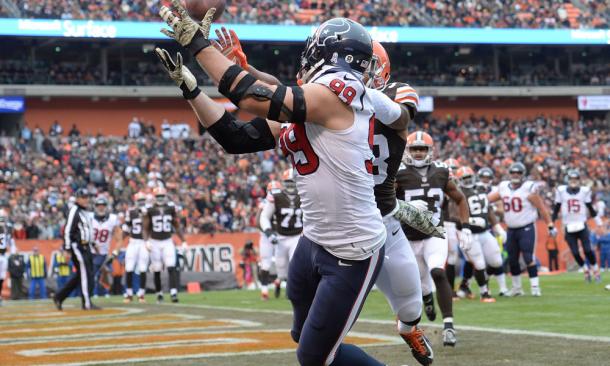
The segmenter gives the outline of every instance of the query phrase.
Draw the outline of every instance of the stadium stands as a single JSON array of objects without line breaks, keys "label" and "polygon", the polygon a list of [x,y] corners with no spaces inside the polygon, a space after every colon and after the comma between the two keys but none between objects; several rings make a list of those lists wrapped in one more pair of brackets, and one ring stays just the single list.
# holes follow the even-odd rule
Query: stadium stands
[{"label": "stadium stands", "polygon": [[[549,0],[517,0],[503,1],[481,0],[462,1],[440,0],[372,0],[361,1],[351,0],[229,0],[227,10],[220,21],[227,23],[294,24],[316,24],[332,17],[341,16],[348,17],[367,25],[406,26],[477,27],[512,28],[607,28],[609,21],[608,3],[604,0],[573,0],[569,1]],[[157,10],[166,0],[79,0],[41,0],[6,0],[14,3],[20,14],[0,9],[0,15],[30,18],[85,19],[107,20],[158,21]]]},{"label": "stadium stands", "polygon": [[[530,86],[559,85],[610,85],[610,64],[601,64],[575,65],[571,76],[564,73],[560,73],[543,64],[530,68],[520,67],[508,77],[496,77],[487,65],[468,63],[445,64],[439,63],[442,70],[435,70],[430,63],[425,63],[420,59],[415,59],[410,66],[408,63],[393,65],[393,80],[406,81],[415,86]],[[0,59],[0,84],[49,84],[72,85],[172,85],[159,64],[152,62],[142,62],[122,70],[117,68],[110,69],[105,80],[103,79],[101,67],[77,62],[67,62],[51,63],[44,61],[31,62],[20,60]],[[283,62],[274,70],[281,81],[288,83],[293,82],[296,72],[293,62]],[[194,65],[190,68],[195,72],[202,85],[212,85],[211,81],[206,77],[199,67]]]},{"label": "stadium stands", "polygon": [[[64,219],[63,211],[73,189],[80,184],[88,184],[109,192],[114,208],[123,213],[135,192],[154,186],[157,176],[161,177],[172,198],[180,207],[187,233],[202,233],[240,231],[255,227],[256,206],[265,195],[264,188],[269,180],[287,167],[287,162],[274,152],[240,156],[226,155],[215,142],[205,136],[166,140],[153,136],[153,131],[145,124],[145,135],[137,139],[96,136],[81,136],[64,128],[64,136],[50,136],[36,128],[31,129],[31,138],[18,140],[6,139],[0,147],[0,202],[9,204],[20,235],[43,238],[58,238]],[[498,180],[513,160],[524,160],[534,178],[544,181],[550,189],[562,181],[568,168],[578,168],[594,188],[608,187],[610,174],[604,159],[610,155],[608,129],[603,120],[585,120],[575,121],[559,117],[524,120],[488,120],[474,116],[466,119],[427,119],[420,127],[430,131],[437,141],[438,158],[453,157],[478,169],[490,162]],[[598,194],[608,202],[610,198],[608,190],[598,190]]]}]

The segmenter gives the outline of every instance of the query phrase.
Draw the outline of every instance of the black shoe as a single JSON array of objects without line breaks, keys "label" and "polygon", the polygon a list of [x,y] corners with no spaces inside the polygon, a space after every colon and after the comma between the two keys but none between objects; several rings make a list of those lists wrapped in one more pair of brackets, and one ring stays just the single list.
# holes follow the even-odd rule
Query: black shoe
[{"label": "black shoe", "polygon": [[92,303],[88,309],[84,306],[81,308],[84,310],[102,310],[102,308],[94,304],[93,305]]},{"label": "black shoe", "polygon": [[174,303],[178,303],[179,301],[177,295],[171,295],[171,302]]},{"label": "black shoe", "polygon": [[474,296],[467,284],[462,283],[459,288],[457,292],[458,296],[462,298],[473,299],[474,299]]},{"label": "black shoe", "polygon": [[436,318],[436,314],[435,309],[434,302],[429,303],[431,304],[424,304],[424,309],[426,316],[427,317],[429,321],[434,321]]},{"label": "black shoe", "polygon": [[274,294],[276,299],[280,297],[281,293],[281,282],[275,284],[275,290]]},{"label": "black shoe", "polygon": [[157,303],[159,304],[163,302],[164,300],[163,294],[158,294],[157,297]]},{"label": "black shoe", "polygon": [[62,302],[58,299],[55,297],[53,297],[53,301],[58,311],[62,311],[63,310],[62,307]]}]

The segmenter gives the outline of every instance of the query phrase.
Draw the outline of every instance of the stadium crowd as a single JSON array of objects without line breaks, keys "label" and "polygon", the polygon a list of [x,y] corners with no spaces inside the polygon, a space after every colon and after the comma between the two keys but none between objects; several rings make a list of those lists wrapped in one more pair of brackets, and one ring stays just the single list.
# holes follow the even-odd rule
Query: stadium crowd
[{"label": "stadium crowd", "polygon": [[[579,1],[559,0],[511,0],[507,1],[479,0],[456,1],[446,0],[265,0],[227,0],[227,10],[219,20],[224,23],[299,24],[318,24],[329,18],[338,16],[349,17],[366,25],[407,26],[480,27],[509,28],[604,28],[608,26],[608,3],[604,0],[583,0]],[[27,0],[20,1],[11,0],[24,18],[37,18],[157,21],[159,7],[169,1],[163,0]],[[9,8],[0,8],[0,16],[10,16]]]},{"label": "stadium crowd", "polygon": [[[610,64],[601,64],[593,63],[586,66],[579,64],[572,69],[572,76],[557,72],[544,65],[529,69],[518,69],[506,76],[496,77],[490,69],[479,64],[452,64],[438,63],[442,70],[433,69],[430,63],[423,63],[418,59],[409,65],[393,65],[393,80],[408,81],[412,85],[427,86],[514,86],[567,85],[610,85]],[[102,75],[101,67],[78,63],[57,62],[51,65],[43,61],[29,62],[22,60],[0,60],[0,84],[48,84],[73,85],[171,85],[160,65],[153,62],[142,62],[129,66],[125,70],[109,69],[105,79]],[[280,62],[275,69],[280,80],[289,84],[294,82],[296,72],[294,64]],[[213,85],[200,68],[195,66],[190,68],[195,72],[202,85]]]},{"label": "stadium crowd", "polygon": [[[207,233],[255,230],[257,206],[264,197],[266,184],[288,166],[278,153],[268,152],[245,156],[227,155],[210,137],[167,135],[159,136],[152,125],[134,119],[133,123],[141,126],[129,137],[83,136],[76,125],[66,131],[57,123],[46,133],[37,127],[31,128],[26,125],[19,138],[2,138],[0,146],[0,206],[9,207],[11,219],[16,223],[16,238],[58,238],[64,221],[64,214],[71,195],[77,187],[86,185],[108,195],[116,212],[123,212],[132,202],[132,195],[140,190],[149,190],[161,182],[168,190],[172,199],[178,204],[187,233]],[[566,118],[539,118],[527,120],[487,119],[473,116],[465,119],[449,117],[445,119],[426,118],[419,125],[437,138],[436,156],[443,159],[452,157],[469,164],[476,169],[489,165],[495,170],[497,180],[503,177],[508,166],[513,160],[521,160],[527,165],[533,177],[546,183],[546,193],[550,194],[552,188],[563,181],[568,168],[578,168],[600,198],[610,204],[610,193],[606,190],[610,183],[610,146],[607,126],[603,120],[570,120]]]}]

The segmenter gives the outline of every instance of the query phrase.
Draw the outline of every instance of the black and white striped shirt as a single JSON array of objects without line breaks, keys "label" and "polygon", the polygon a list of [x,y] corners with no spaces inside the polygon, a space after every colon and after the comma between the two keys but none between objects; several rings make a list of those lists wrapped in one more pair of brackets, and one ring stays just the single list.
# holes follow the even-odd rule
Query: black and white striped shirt
[{"label": "black and white striped shirt", "polygon": [[84,246],[89,245],[92,240],[92,229],[91,222],[86,210],[75,204],[69,209],[66,225],[64,229],[64,246],[67,250],[71,249],[73,244]]}]

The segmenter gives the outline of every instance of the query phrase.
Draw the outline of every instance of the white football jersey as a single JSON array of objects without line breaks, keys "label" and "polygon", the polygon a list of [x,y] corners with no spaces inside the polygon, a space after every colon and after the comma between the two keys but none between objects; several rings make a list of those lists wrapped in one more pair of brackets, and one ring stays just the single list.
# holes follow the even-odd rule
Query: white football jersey
[{"label": "white football jersey", "polygon": [[510,181],[503,181],[495,188],[502,198],[505,215],[504,216],[505,222],[509,228],[519,228],[535,222],[538,218],[538,211],[532,204],[528,198],[531,194],[536,193],[537,185],[534,181],[527,180],[522,183],[520,187],[516,189],[512,188]]},{"label": "white football jersey", "polygon": [[324,247],[328,252],[342,259],[360,260],[368,258],[384,244],[386,234],[384,225],[374,197],[373,155],[372,150],[374,126],[374,113],[372,101],[366,92],[364,84],[352,74],[342,70],[325,67],[312,79],[314,83],[325,85],[335,92],[341,100],[352,108],[354,115],[354,125],[341,131],[327,129],[319,125],[311,123],[297,124],[285,124],[280,135],[280,144],[285,155],[289,155],[298,174],[296,180],[303,216],[303,232],[306,237]]},{"label": "white football jersey", "polygon": [[555,203],[561,204],[561,216],[563,225],[586,222],[587,218],[587,211],[586,204],[590,204],[592,201],[592,193],[590,187],[579,187],[578,191],[574,194],[569,193],[567,185],[561,185],[556,189],[555,196]]},{"label": "white football jersey", "polygon": [[98,253],[106,255],[108,253],[113,234],[116,227],[120,226],[120,223],[116,214],[110,214],[105,217],[102,221],[98,221],[94,214],[89,212],[91,221],[93,233],[93,241],[98,249]]}]

